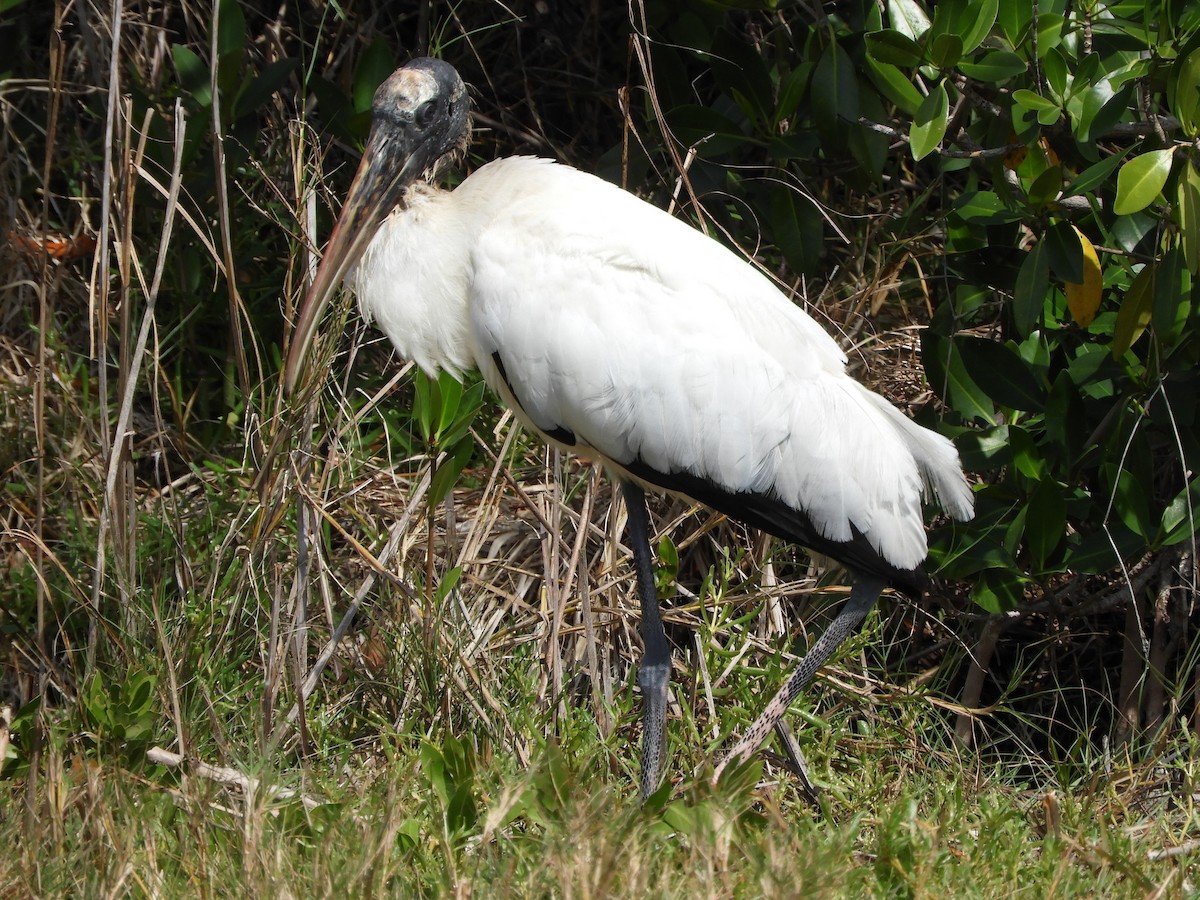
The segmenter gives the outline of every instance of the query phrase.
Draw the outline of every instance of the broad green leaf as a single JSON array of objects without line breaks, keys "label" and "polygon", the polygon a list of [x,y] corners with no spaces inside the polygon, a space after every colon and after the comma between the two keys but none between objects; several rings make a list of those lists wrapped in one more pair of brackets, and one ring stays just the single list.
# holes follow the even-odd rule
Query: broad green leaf
[{"label": "broad green leaf", "polygon": [[991,399],[969,375],[955,342],[927,330],[922,335],[922,353],[929,382],[950,407],[967,420],[977,419],[989,425],[995,424],[994,418],[995,408]]},{"label": "broad green leaf", "polygon": [[[1014,425],[1009,427],[1009,433],[1011,444],[1010,449],[1013,466],[1024,476],[1034,481],[1040,481],[1044,476],[1046,465],[1037,445],[1027,430]],[[1018,542],[1011,545],[1012,551],[1016,551]]]},{"label": "broad green leaf", "polygon": [[921,65],[923,61],[923,50],[912,38],[892,28],[866,35],[866,45],[869,59],[894,66],[912,68]]},{"label": "broad green leaf", "polygon": [[1191,278],[1181,248],[1176,244],[1163,255],[1155,270],[1154,281],[1154,295],[1152,319],[1156,335],[1165,345],[1174,346],[1183,334],[1183,329],[1191,309]]},{"label": "broad green leaf", "polygon": [[911,149],[914,159],[919,161],[939,146],[945,134],[948,118],[949,102],[944,82],[939,82],[921,104],[910,128],[910,139]]},{"label": "broad green leaf", "polygon": [[797,66],[781,79],[775,113],[775,121],[776,125],[792,116],[807,92],[808,84],[811,77],[811,72],[809,68],[804,66]]},{"label": "broad green leaf", "polygon": [[827,140],[837,135],[839,122],[856,122],[858,118],[858,88],[854,64],[838,43],[833,42],[823,52],[814,71],[811,97],[814,113],[818,126]]},{"label": "broad green leaf", "polygon": [[992,568],[984,570],[972,589],[972,599],[986,611],[995,614],[1006,612],[1016,607],[1023,598],[1023,590],[1020,577],[1012,571]]},{"label": "broad green leaf", "polygon": [[1046,169],[1034,180],[1029,189],[1027,199],[1029,206],[1036,210],[1048,206],[1054,202],[1060,194],[1063,182],[1061,165],[1053,165]]},{"label": "broad green leaf", "polygon": [[378,87],[393,71],[396,65],[394,57],[386,42],[381,39],[376,39],[364,51],[355,70],[352,89],[352,100],[355,111],[361,113],[370,110],[374,95]]},{"label": "broad green leaf", "polygon": [[1037,569],[1044,569],[1047,562],[1066,534],[1066,507],[1061,486],[1052,479],[1044,479],[1030,497],[1025,526],[1025,536],[1030,555]]},{"label": "broad green leaf", "polygon": [[1177,494],[1164,510],[1160,526],[1163,546],[1169,546],[1191,538],[1196,532],[1200,519],[1200,478],[1194,478],[1191,483]]},{"label": "broad green leaf", "polygon": [[894,29],[915,40],[920,39],[930,27],[930,21],[921,5],[913,0],[888,0],[887,4],[889,20]]},{"label": "broad green leaf", "polygon": [[1018,89],[1012,93],[1013,100],[1019,105],[1025,108],[1037,111],[1050,110],[1057,112],[1059,108],[1058,104],[1027,89]]},{"label": "broad green leaf", "polygon": [[1096,250],[1088,238],[1077,227],[1072,226],[1082,251],[1083,263],[1082,279],[1078,282],[1067,281],[1064,285],[1069,308],[1075,321],[1082,327],[1087,327],[1094,319],[1102,298],[1103,290],[1103,277]]},{"label": "broad green leaf", "polygon": [[880,62],[868,56],[866,62],[868,75],[883,96],[909,117],[915,117],[923,99],[909,78],[896,66]]},{"label": "broad green leaf", "polygon": [[1042,241],[1032,248],[1023,261],[1017,277],[1014,291],[1013,312],[1014,325],[1021,336],[1028,335],[1037,323],[1041,315],[1049,288],[1049,254]]},{"label": "broad green leaf", "polygon": [[982,338],[960,337],[955,340],[955,346],[971,378],[995,404],[1008,408],[1034,412],[1039,411],[1044,403],[1045,391],[1027,364],[1008,346],[999,342]]},{"label": "broad green leaf", "polygon": [[[1124,525],[1144,540],[1152,539],[1159,523],[1150,516],[1149,498],[1153,496],[1153,486],[1149,471],[1148,459],[1144,461],[1137,445],[1145,442],[1135,441],[1135,449],[1126,457],[1130,465],[1120,469],[1112,487],[1112,501],[1114,511]],[[1113,465],[1108,464],[1102,468],[1109,469],[1110,479]]]},{"label": "broad green leaf", "polygon": [[994,191],[981,191],[962,195],[954,206],[955,213],[965,221],[983,220],[992,224],[998,224],[1020,219],[1022,214],[1010,208]]},{"label": "broad green leaf", "polygon": [[964,61],[959,64],[958,68],[964,75],[975,80],[990,83],[1000,83],[1025,72],[1027,68],[1025,61],[1015,53],[1005,50],[992,50],[975,62]]},{"label": "broad green leaf", "polygon": [[1090,166],[1072,180],[1064,192],[1064,196],[1074,196],[1090,192],[1107,183],[1110,179],[1112,174],[1121,163],[1126,151],[1122,151]]},{"label": "broad green leaf", "polygon": [[928,54],[931,62],[940,69],[947,70],[955,67],[962,57],[963,51],[963,39],[956,33],[944,33],[935,35],[929,45]]},{"label": "broad green leaf", "polygon": [[1039,59],[1044,57],[1062,43],[1065,20],[1063,16],[1055,13],[1048,13],[1042,12],[1037,19],[1037,55]]},{"label": "broad green leaf", "polygon": [[266,65],[258,75],[249,80],[246,86],[238,95],[235,107],[235,118],[256,112],[273,94],[280,90],[292,72],[299,65],[299,59],[287,58]]},{"label": "broad green leaf", "polygon": [[217,49],[218,57],[223,58],[235,54],[240,57],[244,49],[246,40],[246,25],[244,15],[237,0],[218,0],[218,15]]},{"label": "broad green leaf", "polygon": [[430,506],[436,506],[450,493],[474,451],[474,444],[472,438],[466,438],[450,450],[440,462],[434,474],[427,497]]},{"label": "broad green leaf", "polygon": [[1168,83],[1168,103],[1173,113],[1179,120],[1185,135],[1196,136],[1200,128],[1200,48],[1196,48],[1181,60],[1177,60],[1173,67],[1176,76]]},{"label": "broad green leaf", "polygon": [[173,59],[179,78],[179,84],[184,93],[189,96],[200,108],[208,108],[212,102],[211,83],[208,67],[194,51],[183,45],[172,45],[171,50]]},{"label": "broad green leaf", "polygon": [[1086,574],[1101,574],[1115,568],[1122,559],[1128,559],[1133,553],[1144,552],[1145,541],[1118,523],[1111,523],[1106,530],[1100,529],[1086,536],[1067,554],[1065,564],[1074,571]]},{"label": "broad green leaf", "polygon": [[439,583],[434,595],[435,603],[439,605],[447,598],[457,585],[461,578],[463,571],[462,566],[455,566],[446,572]]},{"label": "broad green leaf", "polygon": [[1058,279],[1064,282],[1083,283],[1084,267],[1082,246],[1072,226],[1064,222],[1059,222],[1047,229],[1042,241],[1047,251],[1051,270]]},{"label": "broad green leaf", "polygon": [[999,5],[999,0],[973,0],[963,4],[966,18],[966,22],[959,20],[959,31],[963,44],[962,51],[967,54],[979,47],[988,36],[997,17]]},{"label": "broad green leaf", "polygon": [[1114,328],[1111,350],[1112,357],[1119,360],[1137,341],[1149,325],[1152,319],[1154,293],[1153,291],[1155,263],[1149,263],[1136,275],[1122,298]]},{"label": "broad green leaf", "polygon": [[1194,275],[1200,273],[1200,174],[1191,160],[1185,160],[1183,174],[1178,180],[1176,216],[1185,258],[1190,272]]},{"label": "broad green leaf", "polygon": [[1118,174],[1116,198],[1113,211],[1118,215],[1127,215],[1138,212],[1151,204],[1162,191],[1170,172],[1174,146],[1141,154],[1127,161],[1121,168]]}]

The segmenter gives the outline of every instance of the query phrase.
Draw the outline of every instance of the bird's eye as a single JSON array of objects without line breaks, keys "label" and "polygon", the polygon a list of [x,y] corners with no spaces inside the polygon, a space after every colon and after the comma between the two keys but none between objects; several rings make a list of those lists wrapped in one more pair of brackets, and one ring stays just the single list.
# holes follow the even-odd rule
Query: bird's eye
[{"label": "bird's eye", "polygon": [[414,121],[418,126],[423,128],[429,125],[437,113],[437,100],[430,100],[421,104],[414,113]]}]

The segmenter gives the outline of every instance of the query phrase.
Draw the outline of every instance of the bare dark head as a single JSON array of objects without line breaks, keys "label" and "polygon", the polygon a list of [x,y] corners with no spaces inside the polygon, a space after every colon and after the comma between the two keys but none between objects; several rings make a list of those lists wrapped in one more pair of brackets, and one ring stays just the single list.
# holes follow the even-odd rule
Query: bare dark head
[{"label": "bare dark head", "polygon": [[345,274],[355,265],[386,217],[400,204],[408,187],[450,155],[465,148],[469,132],[469,101],[465,86],[454,67],[440,60],[420,57],[399,68],[380,85],[373,99],[371,131],[358,169],[314,281],[302,305],[284,371],[286,391],[293,391],[301,364],[311,346],[320,316]]},{"label": "bare dark head", "polygon": [[400,143],[411,158],[413,169],[420,167],[417,176],[431,168],[446,155],[464,148],[468,137],[469,102],[465,86],[456,70],[446,62],[431,58],[417,58],[396,71],[377,88],[372,104],[372,131],[368,146],[396,142]]}]

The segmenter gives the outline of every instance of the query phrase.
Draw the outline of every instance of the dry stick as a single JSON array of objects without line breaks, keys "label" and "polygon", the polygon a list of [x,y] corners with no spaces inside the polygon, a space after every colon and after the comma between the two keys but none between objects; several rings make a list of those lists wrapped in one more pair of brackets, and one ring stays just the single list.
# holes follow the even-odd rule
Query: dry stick
[{"label": "dry stick", "polygon": [[[214,766],[195,759],[187,768],[189,774],[220,784],[235,786],[242,790],[247,803],[256,795],[261,784],[260,780],[230,767]],[[189,761],[183,754],[175,753],[156,746],[147,750],[146,757],[151,763],[169,768],[183,768]],[[292,789],[270,788],[270,795],[273,799],[284,800],[296,798],[308,809],[315,809],[324,803]]]},{"label": "dry stick", "polygon": [[231,339],[240,385],[245,402],[249,404],[251,396],[251,385],[242,337],[241,316],[243,306],[237,286],[232,251],[232,241],[226,179],[226,168],[223,144],[224,138],[220,113],[220,93],[218,83],[218,47],[220,4],[216,2],[212,9],[211,65],[210,82],[212,121],[214,144],[215,187],[226,275],[225,281],[229,297]]},{"label": "dry stick", "polygon": [[955,737],[964,748],[968,748],[972,745],[975,716],[973,711],[978,708],[982,690],[992,657],[1000,637],[1011,621],[999,615],[989,619],[984,626],[974,649],[971,654],[971,661],[960,698],[962,709],[958,714],[955,725]]},{"label": "dry stick", "polygon": [[[100,253],[92,284],[99,287],[99,306],[93,293],[89,291],[89,321],[97,324],[92,336],[93,353],[98,363],[98,393],[102,423],[109,422],[107,358],[108,318],[108,299],[111,214],[112,173],[116,106],[120,86],[118,61],[124,0],[115,0],[112,11],[112,36],[108,96],[106,112],[103,171],[101,193]],[[100,595],[105,577],[105,548],[109,510],[109,496],[107,490],[102,500],[98,531],[91,601],[92,617],[89,623],[86,669],[91,670],[94,666],[99,634]],[[99,428],[101,436],[101,459],[109,459],[113,450],[106,427]]]}]

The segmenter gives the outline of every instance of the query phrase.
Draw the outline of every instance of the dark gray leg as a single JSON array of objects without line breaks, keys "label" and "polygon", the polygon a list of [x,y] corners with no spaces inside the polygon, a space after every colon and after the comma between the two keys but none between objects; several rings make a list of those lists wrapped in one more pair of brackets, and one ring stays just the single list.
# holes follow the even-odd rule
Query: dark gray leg
[{"label": "dark gray leg", "polygon": [[817,805],[819,801],[821,790],[813,781],[806,761],[801,751],[790,726],[784,717],[775,722],[775,730],[787,759],[794,774],[801,783],[801,788],[811,803]]},{"label": "dark gray leg", "polygon": [[851,633],[855,631],[878,598],[887,583],[877,578],[864,576],[857,579],[845,604],[834,620],[797,666],[785,684],[742,738],[717,766],[713,776],[714,784],[728,765],[741,765],[755,752],[778,722],[782,721],[792,701],[808,684],[816,673]]},{"label": "dark gray leg", "polygon": [[622,480],[621,485],[628,515],[627,536],[633,554],[637,585],[641,607],[644,652],[637,679],[643,695],[643,739],[640,786],[643,802],[658,786],[665,747],[665,722],[671,661],[657,597],[649,538],[649,527],[644,493],[641,486]]}]

